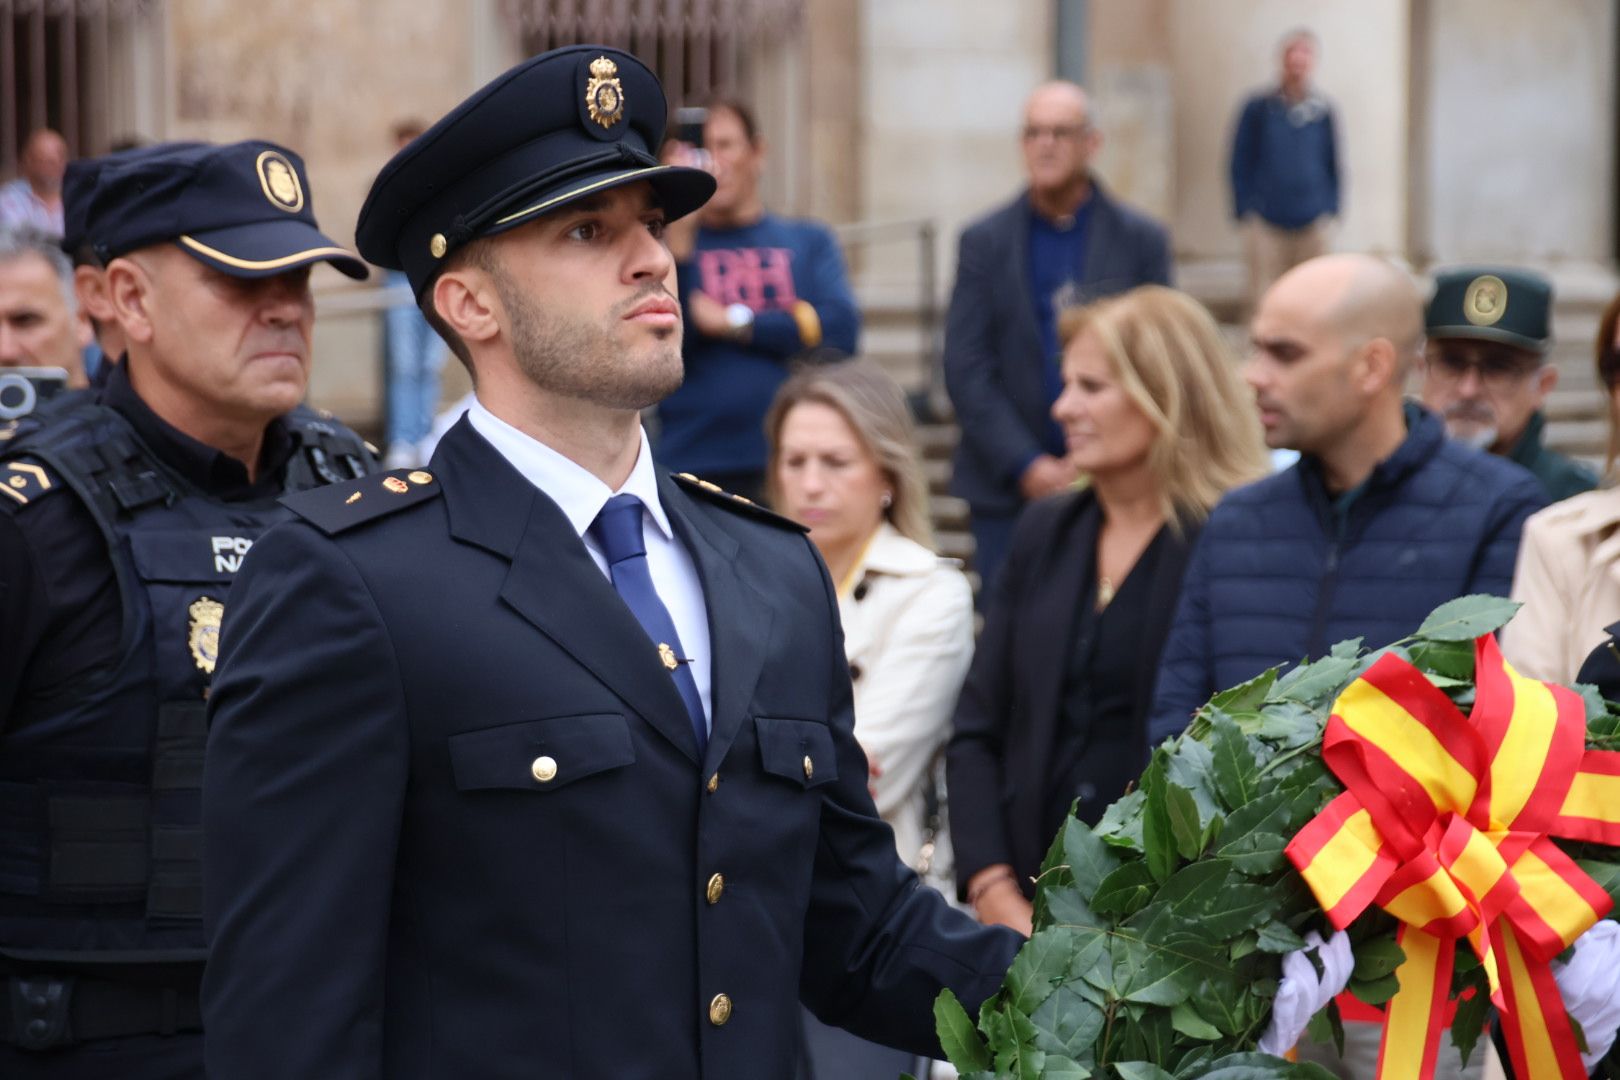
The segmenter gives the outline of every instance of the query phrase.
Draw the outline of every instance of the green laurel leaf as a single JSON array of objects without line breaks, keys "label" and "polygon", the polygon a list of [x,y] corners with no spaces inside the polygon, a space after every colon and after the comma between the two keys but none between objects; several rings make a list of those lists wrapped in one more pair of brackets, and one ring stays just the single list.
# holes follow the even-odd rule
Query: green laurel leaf
[{"label": "green laurel leaf", "polygon": [[951,1062],[960,1071],[990,1069],[992,1064],[988,1048],[959,1000],[950,989],[944,989],[934,1002],[936,1029],[942,1047]]},{"label": "green laurel leaf", "polygon": [[1522,605],[1516,601],[1483,594],[1472,594],[1455,599],[1438,606],[1420,625],[1414,637],[1434,641],[1467,641],[1498,630],[1508,622]]},{"label": "green laurel leaf", "polygon": [[1021,948],[1008,971],[1003,984],[1012,1006],[1027,1015],[1033,1013],[1052,993],[1067,974],[1076,949],[1076,933],[1065,927],[1052,927],[1038,932]]}]

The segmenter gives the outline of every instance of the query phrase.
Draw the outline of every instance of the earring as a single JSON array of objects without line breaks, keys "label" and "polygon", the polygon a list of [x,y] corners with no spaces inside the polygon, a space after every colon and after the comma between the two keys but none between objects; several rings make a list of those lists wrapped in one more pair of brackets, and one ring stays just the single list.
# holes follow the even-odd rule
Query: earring
[{"label": "earring", "polygon": [[881,507],[886,510],[892,506],[893,502],[893,497],[891,491],[884,491],[880,500]]}]

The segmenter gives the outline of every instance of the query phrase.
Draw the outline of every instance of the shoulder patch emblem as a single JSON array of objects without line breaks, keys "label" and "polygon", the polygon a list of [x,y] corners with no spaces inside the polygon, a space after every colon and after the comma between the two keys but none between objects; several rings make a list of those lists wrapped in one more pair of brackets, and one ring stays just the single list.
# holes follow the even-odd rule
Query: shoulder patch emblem
[{"label": "shoulder patch emblem", "polygon": [[65,485],[36,459],[26,457],[5,462],[0,468],[0,499],[26,505],[45,495],[61,489]]},{"label": "shoulder patch emblem", "polygon": [[745,497],[726,492],[717,485],[688,473],[678,473],[673,475],[678,484],[687,491],[734,510],[767,522],[802,533],[807,533],[809,528],[757,504]]},{"label": "shoulder patch emblem", "polygon": [[283,497],[282,504],[329,535],[335,535],[362,524],[440,496],[441,487],[436,477],[426,471],[400,469],[303,491]]}]

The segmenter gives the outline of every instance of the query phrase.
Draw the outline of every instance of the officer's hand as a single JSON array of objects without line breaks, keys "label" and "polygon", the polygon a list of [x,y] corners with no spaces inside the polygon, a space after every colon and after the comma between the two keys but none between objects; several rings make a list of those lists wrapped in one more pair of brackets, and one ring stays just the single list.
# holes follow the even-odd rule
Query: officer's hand
[{"label": "officer's hand", "polygon": [[1019,481],[1020,489],[1026,500],[1033,500],[1061,492],[1072,486],[1078,478],[1079,472],[1068,460],[1043,453],[1027,466]]},{"label": "officer's hand", "polygon": [[688,314],[692,328],[704,336],[716,338],[727,337],[730,329],[725,317],[725,307],[716,300],[699,290],[694,289],[688,293],[687,304]]}]

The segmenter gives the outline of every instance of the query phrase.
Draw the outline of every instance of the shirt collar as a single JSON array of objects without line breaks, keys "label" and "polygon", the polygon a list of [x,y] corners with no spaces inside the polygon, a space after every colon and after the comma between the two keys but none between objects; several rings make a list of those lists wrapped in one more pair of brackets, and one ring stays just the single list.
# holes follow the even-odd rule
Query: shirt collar
[{"label": "shirt collar", "polygon": [[297,448],[286,423],[278,418],[267,425],[260,456],[258,480],[250,482],[243,463],[216,448],[195,439],[166,422],[137,394],[129,378],[127,357],[109,370],[99,401],[122,415],[140,439],[159,459],[200,490],[227,500],[258,497],[281,492],[280,476]]},{"label": "shirt collar", "polygon": [[500,419],[475,399],[466,412],[469,422],[512,466],[558,505],[577,534],[583,537],[608,500],[619,493],[636,496],[666,539],[673,538],[672,528],[658,493],[656,472],[646,432],[641,428],[637,460],[628,479],[618,491],[614,491],[588,470],[551,447]]}]

